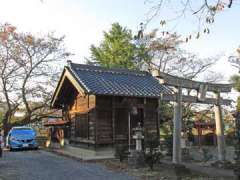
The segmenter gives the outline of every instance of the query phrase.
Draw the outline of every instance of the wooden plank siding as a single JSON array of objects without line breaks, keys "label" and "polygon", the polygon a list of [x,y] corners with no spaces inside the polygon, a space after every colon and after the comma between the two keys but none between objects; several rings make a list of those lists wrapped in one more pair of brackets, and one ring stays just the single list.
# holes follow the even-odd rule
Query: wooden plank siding
[{"label": "wooden plank siding", "polygon": [[[85,96],[77,95],[69,108],[69,112],[71,121],[71,140],[78,142],[82,142],[92,144],[103,144],[128,143],[128,115],[130,104],[137,107],[138,115],[131,115],[131,129],[135,128],[139,121],[143,125],[145,130],[144,134],[146,138],[154,135],[155,137],[158,136],[158,114],[157,110],[158,104],[158,99],[148,98],[141,98],[104,96],[86,95]],[[131,130],[131,138],[133,135],[133,131]],[[133,139],[130,143],[134,144]]]},{"label": "wooden plank siding", "polygon": [[83,95],[79,94],[77,95],[76,95],[73,101],[69,107],[68,106],[70,117],[71,115],[71,140],[77,142],[95,143],[95,124],[96,122],[95,117],[95,113],[96,99],[95,95],[87,95],[81,96]]},{"label": "wooden plank siding", "polygon": [[113,143],[113,139],[112,122],[112,97],[110,96],[97,96],[96,101],[96,127],[97,125],[96,134],[96,143],[99,144],[109,144]]},{"label": "wooden plank siding", "polygon": [[115,142],[118,143],[126,143],[128,139],[128,110],[125,108],[116,108],[115,111]]},{"label": "wooden plank siding", "polygon": [[145,140],[147,140],[149,138],[155,138],[159,137],[158,117],[158,99],[146,99],[146,101],[144,111],[145,116],[144,119],[144,132]]},{"label": "wooden plank siding", "polygon": [[[96,126],[97,124],[96,135],[97,139],[96,143],[99,144],[125,143],[127,143],[128,139],[128,121],[129,103],[131,103],[138,108],[138,115],[131,115],[131,128],[135,128],[139,121],[144,126],[145,130],[146,137],[155,136],[153,137],[158,137],[159,130],[158,127],[158,98],[146,98],[146,102],[144,105],[144,98],[121,97],[101,96],[96,96],[96,121],[97,119]],[[133,133],[131,129],[131,137],[132,137]],[[134,140],[130,142],[134,144]]]}]

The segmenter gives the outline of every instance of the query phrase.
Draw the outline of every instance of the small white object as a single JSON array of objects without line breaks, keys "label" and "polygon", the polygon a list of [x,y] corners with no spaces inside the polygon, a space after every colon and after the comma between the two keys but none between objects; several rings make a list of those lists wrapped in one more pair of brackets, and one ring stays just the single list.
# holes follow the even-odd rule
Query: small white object
[{"label": "small white object", "polygon": [[29,147],[29,144],[23,144],[23,147]]},{"label": "small white object", "polygon": [[181,148],[186,148],[186,140],[183,138],[181,138]]}]

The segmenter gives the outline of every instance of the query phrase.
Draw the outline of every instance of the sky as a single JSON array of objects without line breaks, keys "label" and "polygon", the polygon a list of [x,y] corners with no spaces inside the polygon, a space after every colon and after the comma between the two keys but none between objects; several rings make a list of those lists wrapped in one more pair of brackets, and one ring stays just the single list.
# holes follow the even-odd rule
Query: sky
[{"label": "sky", "polygon": [[[50,32],[55,32],[58,36],[66,35],[65,41],[67,50],[74,54],[72,61],[79,63],[84,63],[84,58],[90,56],[89,48],[91,44],[98,45],[103,37],[103,31],[107,31],[113,22],[118,22],[122,25],[132,29],[133,33],[137,32],[140,22],[144,22],[151,6],[150,4],[146,4],[144,0],[58,0],[6,0],[1,2],[0,11],[0,23],[8,22],[17,27],[19,31],[30,32],[34,34],[44,34]],[[193,40],[189,43],[183,44],[183,48],[189,51],[198,54],[201,58],[212,57],[220,54],[224,55],[220,60],[212,69],[217,72],[224,73],[224,80],[226,83],[231,75],[237,73],[237,70],[231,67],[227,60],[228,56],[235,52],[240,44],[240,38],[239,34],[240,30],[239,20],[240,14],[240,5],[236,5],[223,13],[219,14],[216,18],[215,23],[210,27],[211,34],[204,36],[197,40]],[[174,27],[173,31],[176,31],[184,36],[190,33],[195,33],[197,29],[196,22],[192,19],[186,18],[178,22],[174,22],[167,28]],[[159,24],[160,19],[173,15],[165,9],[161,14],[150,22],[147,28],[149,30],[160,27]]]}]

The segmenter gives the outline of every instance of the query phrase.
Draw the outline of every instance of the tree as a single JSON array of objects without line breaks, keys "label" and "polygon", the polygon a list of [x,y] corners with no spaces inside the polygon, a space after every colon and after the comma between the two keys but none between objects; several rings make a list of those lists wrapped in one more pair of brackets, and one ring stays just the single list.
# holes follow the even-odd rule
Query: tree
[{"label": "tree", "polygon": [[167,1],[163,0],[155,0],[151,1],[149,0],[145,0],[145,3],[150,6],[149,12],[148,12],[146,24],[147,24],[167,9],[167,10],[171,12],[168,12],[168,16],[164,19],[160,20],[160,25],[162,26],[171,21],[178,21],[178,22],[183,18],[185,19],[191,17],[195,18],[198,22],[197,26],[199,31],[196,34],[196,36],[193,34],[186,38],[187,39],[192,36],[193,38],[193,35],[197,38],[199,38],[201,33],[201,30],[203,30],[203,33],[209,33],[210,31],[210,26],[215,20],[216,15],[232,7],[232,6],[237,4],[236,1],[230,0],[201,0],[197,1],[193,0],[187,0],[177,1],[171,0]]},{"label": "tree", "polygon": [[238,69],[238,70],[240,74],[240,46],[238,49],[237,47],[236,54],[229,56],[229,61],[232,65],[234,67]]},{"label": "tree", "polygon": [[[240,73],[240,49],[239,47],[236,51],[237,54],[235,55],[229,56],[229,61],[232,65],[233,67],[237,68],[239,73]],[[234,83],[233,84],[234,89],[239,92],[240,92],[240,75],[238,74],[234,75],[233,75],[230,80],[230,82]],[[237,103],[237,111],[240,112],[240,98],[238,98]]]},{"label": "tree", "polygon": [[[199,76],[208,71],[210,67],[216,63],[220,56],[211,57],[211,58],[200,59],[196,54],[190,53],[182,49],[181,45],[184,41],[181,40],[181,36],[176,33],[172,33],[166,32],[157,33],[159,29],[155,29],[149,33],[144,33],[144,29],[142,26],[138,34],[135,38],[135,43],[139,46],[144,46],[144,52],[148,54],[147,59],[141,58],[140,60],[143,65],[147,70],[151,70],[155,69],[181,77],[192,80],[199,78]],[[222,75],[218,74],[216,77],[216,74],[210,78],[208,75],[207,81],[210,82],[216,81]]]},{"label": "tree", "polygon": [[[168,73],[176,76],[181,77],[192,80],[196,80],[202,75],[208,72],[209,68],[217,62],[219,56],[211,58],[201,59],[196,55],[182,50],[180,45],[183,43],[180,36],[175,33],[164,32],[158,33],[158,29],[154,29],[151,33],[144,33],[144,29],[142,27],[141,29],[136,37],[137,44],[142,44],[145,48],[150,58],[145,62],[143,62],[145,69],[151,70],[156,69],[162,72]],[[169,127],[171,132],[172,126],[172,119],[173,109],[172,104],[162,103],[160,106],[160,124],[164,127]],[[188,103],[183,103],[183,126],[189,127],[193,123],[189,121],[194,115],[193,108],[194,104]],[[206,80],[209,82],[217,81],[220,76],[219,74],[215,75],[211,77],[209,75]],[[186,91],[186,95],[190,95],[191,91],[189,89]],[[168,144],[172,142],[167,140]]]},{"label": "tree", "polygon": [[[176,33],[162,32],[157,35],[158,29],[155,29],[149,33],[144,34],[143,28],[141,28],[136,39],[136,44],[141,44],[145,49],[148,54],[148,58],[146,62],[142,62],[145,66],[146,69],[157,69],[163,72],[170,73],[170,74],[189,79],[196,79],[202,74],[206,72],[211,66],[215,64],[219,57],[219,56],[209,58],[201,59],[195,54],[187,52],[180,47],[183,42],[181,39],[181,36]],[[208,81],[212,81],[212,79],[208,79]],[[145,58],[140,60],[145,61]],[[215,75],[213,79],[216,79]]]},{"label": "tree", "polygon": [[[237,142],[235,146],[237,147],[235,148],[236,154],[236,162],[240,163],[240,98],[239,95],[237,99],[236,112],[236,120],[235,118],[236,125],[235,123],[236,129],[236,134]],[[232,63],[233,67],[234,67],[238,68],[238,72],[240,72],[240,48],[238,48],[237,51],[237,55],[231,56],[229,58],[230,63]],[[233,84],[234,89],[239,92],[240,92],[240,75],[238,74],[234,75],[233,75],[230,80]]]},{"label": "tree", "polygon": [[240,76],[238,75],[233,75],[231,78],[231,82],[233,83],[234,89],[238,91],[239,93],[240,91]]},{"label": "tree", "polygon": [[63,43],[65,37],[56,38],[53,34],[49,34],[42,37],[37,37],[29,33],[19,33],[14,26],[7,24],[0,26],[0,84],[1,82],[0,91],[3,100],[7,105],[7,109],[4,115],[3,122],[3,126],[6,131],[10,126],[11,119],[16,111],[20,108],[25,110],[25,116],[20,120],[20,124],[23,124],[38,120],[42,117],[46,116],[49,112],[49,102],[51,98],[52,91],[60,71],[58,64],[70,54],[66,52]]},{"label": "tree", "polygon": [[125,68],[134,69],[138,68],[137,62],[136,62],[139,57],[146,55],[142,52],[144,52],[144,48],[142,46],[138,48],[137,47],[133,42],[133,37],[131,31],[125,27],[123,27],[118,23],[113,23],[110,31],[108,32],[104,32],[104,39],[98,47],[91,45],[91,58],[89,62],[87,63],[92,63],[92,62],[102,66],[110,68],[113,67]]},{"label": "tree", "polygon": [[0,128],[2,126],[3,118],[3,114],[0,110]]}]

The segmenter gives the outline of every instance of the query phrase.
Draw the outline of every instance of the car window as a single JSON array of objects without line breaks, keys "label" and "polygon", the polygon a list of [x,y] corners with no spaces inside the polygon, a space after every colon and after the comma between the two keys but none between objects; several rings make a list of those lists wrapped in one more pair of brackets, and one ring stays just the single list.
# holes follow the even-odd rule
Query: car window
[{"label": "car window", "polygon": [[34,130],[30,129],[14,129],[13,131],[12,129],[11,135],[35,135],[36,134]]}]

